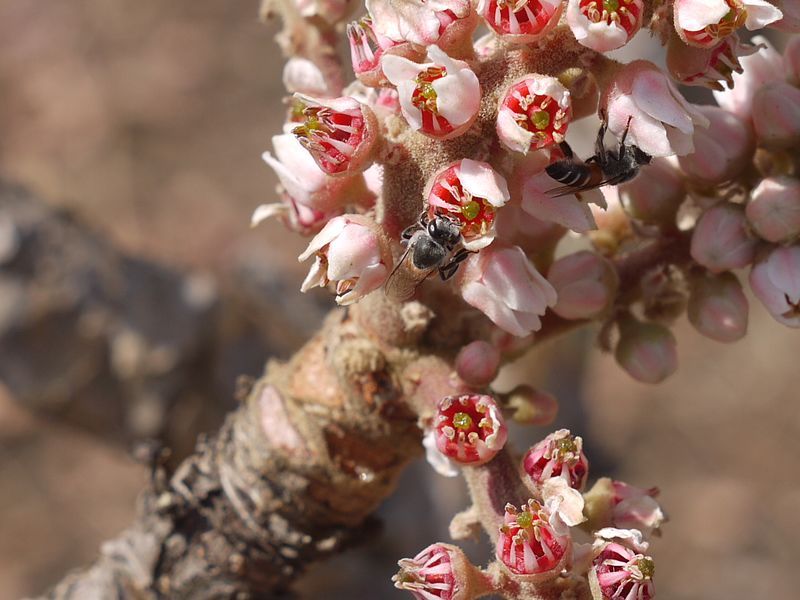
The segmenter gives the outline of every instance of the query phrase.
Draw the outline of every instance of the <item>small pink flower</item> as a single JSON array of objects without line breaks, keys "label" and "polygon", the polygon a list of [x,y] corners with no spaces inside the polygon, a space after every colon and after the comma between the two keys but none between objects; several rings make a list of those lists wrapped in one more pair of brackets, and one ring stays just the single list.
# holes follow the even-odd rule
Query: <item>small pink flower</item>
[{"label": "small pink flower", "polygon": [[571,538],[566,535],[557,535],[550,524],[550,513],[536,500],[531,499],[519,509],[508,503],[505,508],[504,523],[500,528],[500,534],[497,539],[496,556],[511,573],[520,576],[527,576],[536,581],[551,579],[556,577],[564,567],[571,545]]},{"label": "small pink flower", "polygon": [[[685,199],[687,190],[680,172],[673,164],[674,159],[664,158],[656,158],[632,180],[617,187],[620,200],[627,214],[638,221],[646,224],[661,225],[668,227],[674,227],[678,210]],[[695,135],[695,141],[700,134],[699,130]]]},{"label": "small pink flower", "polygon": [[301,287],[301,291],[305,292],[314,287],[325,287],[332,282],[336,284],[337,303],[341,305],[352,304],[382,285],[387,277],[392,266],[391,255],[387,243],[378,230],[378,226],[365,216],[359,215],[344,215],[331,219],[322,230],[311,241],[307,249],[300,255],[299,260],[304,261],[315,255],[315,261]]},{"label": "small pink flower", "polygon": [[755,264],[749,275],[750,286],[757,297],[777,321],[787,326],[795,328],[800,327],[800,246],[777,247]]},{"label": "small pink flower", "polygon": [[281,193],[281,202],[275,203],[258,205],[251,218],[251,227],[255,227],[265,220],[275,217],[281,220],[285,227],[303,235],[310,235],[316,233],[333,217],[342,213],[344,209],[336,209],[331,212],[323,212],[297,202],[286,193]]},{"label": "small pink flower", "polygon": [[606,313],[612,306],[615,299],[619,281],[616,271],[608,260],[595,253],[588,251],[580,251],[558,259],[551,267],[547,277],[557,292],[558,300],[552,311],[565,319],[590,319]]},{"label": "small pink flower", "polygon": [[626,65],[618,72],[605,92],[601,101],[608,118],[609,131],[620,139],[629,124],[627,143],[635,145],[650,156],[663,156],[687,154],[693,150],[692,140],[696,127],[707,127],[708,121],[697,109],[685,100],[661,70],[649,61],[639,60]]},{"label": "small pink flower", "polygon": [[477,116],[481,94],[478,78],[465,62],[452,59],[436,46],[430,46],[427,51],[428,63],[416,63],[399,56],[387,55],[382,58],[383,70],[388,80],[397,87],[402,112],[410,127],[432,137],[447,139],[463,134],[469,128]]},{"label": "small pink flower", "polygon": [[494,32],[508,40],[519,43],[528,43],[534,41],[550,31],[558,22],[562,10],[563,0],[479,0],[477,10]]},{"label": "small pink flower", "polygon": [[439,215],[447,215],[460,225],[464,248],[472,251],[476,251],[487,246],[494,240],[495,234],[494,222],[497,210],[510,199],[506,180],[493,170],[488,164],[468,159],[463,159],[444,168],[430,180],[425,195],[429,218]]},{"label": "small pink flower", "polygon": [[288,91],[293,93],[297,92],[313,96],[324,97],[331,97],[336,95],[341,88],[341,81],[332,81],[331,73],[325,73],[313,62],[307,59],[295,56],[290,58],[284,67],[283,74],[283,84]]},{"label": "small pink flower", "polygon": [[515,336],[523,337],[541,328],[540,318],[549,306],[553,306],[557,299],[554,289],[529,261],[520,248],[496,242],[467,259],[458,276],[462,296],[467,303],[485,313],[496,325]]},{"label": "small pink flower", "polygon": [[766,84],[754,93],[752,103],[752,117],[755,133],[760,146],[771,148],[790,148],[800,142],[800,89],[781,81]]},{"label": "small pink flower", "polygon": [[733,85],[730,90],[720,91],[714,91],[713,95],[720,107],[733,113],[741,118],[749,120],[751,116],[752,100],[754,93],[765,84],[774,81],[783,81],[785,77],[783,61],[781,56],[766,39],[760,36],[756,36],[751,40],[759,49],[756,53],[741,58],[740,62],[743,72],[732,74]]},{"label": "small pink flower", "polygon": [[489,385],[496,378],[500,365],[501,354],[494,346],[483,340],[476,340],[461,348],[455,360],[455,368],[458,375],[464,382],[472,386],[481,387]]},{"label": "small pink flower", "polygon": [[302,108],[302,122],[291,130],[293,134],[314,159],[319,167],[329,176],[357,173],[369,166],[369,158],[376,139],[378,125],[374,115],[368,107],[347,96],[328,100],[322,100],[295,93],[295,100]]},{"label": "small pink flower", "polygon": [[765,240],[777,243],[789,242],[800,237],[800,181],[792,177],[785,176],[763,178],[753,190],[745,211],[748,221],[756,233]]},{"label": "small pink flower", "polygon": [[497,404],[492,397],[487,395],[472,394],[446,397],[439,402],[433,424],[433,431],[437,449],[444,455],[458,464],[476,466],[484,464],[492,459],[505,445],[507,438],[507,427]]},{"label": "small pink flower", "polygon": [[568,429],[561,429],[549,435],[530,449],[523,458],[523,469],[537,486],[541,486],[552,477],[563,477],[575,490],[582,490],[588,478],[589,462],[582,449],[582,438],[578,436],[573,436]]},{"label": "small pink flower", "polygon": [[643,5],[641,0],[568,0],[567,11],[567,21],[578,42],[587,47],[599,52],[605,52],[619,48],[626,44],[641,29],[643,14]]},{"label": "small pink flower", "polygon": [[782,18],[781,11],[764,0],[674,0],[674,22],[676,31],[687,44],[708,49],[714,46],[742,26],[746,26],[750,30],[759,29]]},{"label": "small pink flower", "polygon": [[702,86],[719,91],[724,91],[723,83],[729,88],[734,88],[734,73],[741,74],[743,70],[740,59],[758,51],[758,46],[742,43],[737,34],[732,34],[724,39],[717,45],[711,48],[699,48],[685,44],[676,37],[670,38],[667,53],[667,66],[674,79],[683,85]]},{"label": "small pink flower", "polygon": [[738,279],[730,271],[719,275],[703,274],[694,278],[691,283],[691,291],[688,302],[687,311],[688,319],[698,332],[711,339],[724,343],[730,343],[741,339],[747,332],[749,305]]},{"label": "small pink flower", "polygon": [[405,558],[398,561],[399,572],[391,578],[396,588],[410,592],[416,600],[468,600],[473,597],[471,572],[474,568],[460,548],[447,544],[435,543],[420,551],[413,559]]},{"label": "small pink flower", "polygon": [[751,127],[739,117],[732,113],[714,106],[702,106],[698,109],[709,120],[709,128],[695,131],[694,144],[695,148],[694,152],[678,158],[678,164],[691,181],[714,185],[734,179],[748,166],[752,159],[755,148],[755,141]]},{"label": "small pink flower", "polygon": [[745,214],[741,206],[723,201],[706,210],[696,224],[692,236],[690,252],[694,260],[714,273],[718,273],[732,269],[744,267],[753,261],[757,241],[748,234]]},{"label": "small pink flower", "polygon": [[351,61],[355,75],[365,86],[376,87],[387,84],[382,68],[381,60],[384,55],[393,54],[410,58],[415,58],[419,53],[412,45],[406,42],[396,42],[375,32],[371,18],[367,16],[349,24],[346,31],[350,49]]},{"label": "small pink flower", "polygon": [[[442,37],[447,35],[447,29],[456,26],[459,21],[470,18],[473,13],[470,0],[366,0],[366,8],[373,21],[375,30],[378,34],[396,42],[407,42],[421,46],[427,46],[438,43]],[[468,38],[475,26],[474,20],[469,28],[464,28],[463,34]]]},{"label": "small pink flower", "polygon": [[544,75],[530,74],[519,79],[509,86],[500,102],[497,120],[497,133],[504,146],[513,151],[525,154],[530,150],[544,148],[555,145],[563,141],[571,118],[571,101],[569,92],[556,78]]},{"label": "small pink flower", "polygon": [[612,523],[614,527],[622,529],[636,529],[648,535],[653,531],[658,530],[665,520],[665,515],[655,498],[659,493],[658,488],[645,489],[636,487],[615,479],[612,483],[614,494],[612,505]]},{"label": "small pink flower", "polygon": [[593,595],[596,600],[611,600],[624,599],[651,600],[655,595],[655,589],[652,580],[655,569],[653,559],[615,542],[606,545],[599,555],[594,560],[589,579]]},{"label": "small pink flower", "polygon": [[669,328],[657,323],[645,323],[637,321],[630,317],[623,319],[620,323],[620,338],[615,349],[615,358],[620,366],[634,379],[641,382],[654,384],[661,382],[677,370],[677,356],[676,341]]}]

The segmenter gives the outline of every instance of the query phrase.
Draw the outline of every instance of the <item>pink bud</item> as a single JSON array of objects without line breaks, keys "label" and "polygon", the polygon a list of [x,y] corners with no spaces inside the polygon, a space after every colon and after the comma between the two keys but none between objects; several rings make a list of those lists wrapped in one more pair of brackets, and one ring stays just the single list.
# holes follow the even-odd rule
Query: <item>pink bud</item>
[{"label": "pink bud", "polygon": [[542,486],[550,477],[563,477],[573,489],[581,490],[585,486],[588,476],[589,462],[582,449],[582,438],[578,436],[573,436],[568,429],[561,429],[549,435],[530,449],[523,458],[523,469],[537,486]]},{"label": "pink bud", "polygon": [[324,287],[332,282],[336,283],[336,302],[341,305],[350,305],[381,286],[387,277],[392,267],[391,255],[388,246],[377,225],[364,215],[343,215],[332,219],[311,241],[307,249],[300,255],[299,260],[304,261],[314,255],[315,261],[301,287],[302,293],[316,286]]},{"label": "pink bud", "polygon": [[668,44],[667,55],[667,65],[670,72],[677,81],[686,85],[702,86],[719,91],[724,91],[723,81],[729,89],[734,86],[733,73],[741,74],[743,70],[740,62],[740,58],[751,55],[758,51],[758,47],[740,42],[738,35],[732,34],[721,41],[718,45],[711,48],[699,48],[685,44],[679,38],[672,36]]},{"label": "pink bud", "polygon": [[[786,45],[783,56],[784,65],[787,75],[787,81],[794,85],[800,85],[800,36],[795,35],[790,37]],[[800,2],[794,2],[794,5],[798,7],[798,30],[800,30]]]},{"label": "pink bud", "polygon": [[641,0],[568,0],[567,11],[567,22],[579,43],[598,52],[605,52],[619,48],[626,44],[641,29],[643,14],[643,5]]},{"label": "pink bud", "polygon": [[669,328],[657,323],[643,323],[627,317],[620,324],[620,338],[615,350],[615,357],[619,365],[632,377],[638,381],[645,383],[659,383],[675,372],[677,368],[677,358],[676,341]]},{"label": "pink bud", "polygon": [[413,559],[405,558],[398,561],[399,572],[391,578],[396,588],[410,592],[418,600],[468,600],[474,597],[474,574],[476,570],[459,547],[442,543],[435,543],[422,550]]},{"label": "pink bud", "polygon": [[477,466],[490,461],[505,445],[507,438],[507,427],[498,406],[491,396],[472,394],[457,396],[448,396],[440,400],[434,420],[433,428],[437,450],[451,460],[464,465]]},{"label": "pink bud", "polygon": [[416,63],[399,56],[387,55],[382,58],[383,70],[388,80],[397,87],[402,113],[411,128],[432,137],[446,139],[458,136],[468,130],[477,116],[481,95],[478,78],[465,62],[453,59],[436,46],[430,46],[427,51],[428,63]]},{"label": "pink bud", "polygon": [[503,145],[513,151],[525,154],[532,149],[541,149],[563,142],[571,116],[571,104],[569,91],[554,77],[536,74],[531,74],[518,79],[508,87],[500,103],[497,120],[497,133]]},{"label": "pink bud", "polygon": [[729,272],[716,275],[707,274],[699,276],[693,279],[688,305],[688,318],[697,331],[709,338],[726,344],[739,340],[746,334],[748,322],[748,301],[736,276]]},{"label": "pink bud", "polygon": [[608,260],[590,251],[580,251],[561,258],[554,263],[548,273],[548,279],[557,292],[558,300],[553,309],[556,314],[567,319],[588,319],[595,318],[607,312],[611,307],[615,299],[619,281],[616,271]]},{"label": "pink bud", "polygon": [[603,94],[601,104],[607,114],[609,130],[619,139],[628,127],[627,143],[636,145],[644,152],[653,156],[683,155],[693,151],[692,139],[697,127],[707,127],[708,121],[697,109],[685,100],[661,70],[649,61],[638,60],[623,66],[617,73]]},{"label": "pink bud", "polygon": [[800,236],[800,181],[792,177],[786,176],[776,176],[762,179],[756,187],[752,190],[749,202],[746,207],[746,216],[753,229],[759,236],[768,241],[777,243],[788,242]]},{"label": "pink bud", "polygon": [[[637,177],[630,181],[618,186],[620,200],[626,212],[635,219],[645,224],[662,225],[669,227],[674,227],[678,210],[686,196],[686,187],[678,171],[668,159],[662,158],[655,158],[646,168],[642,169]],[[695,141],[700,134],[699,129],[695,135]]]},{"label": "pink bud", "polygon": [[708,129],[696,131],[694,139],[695,150],[690,154],[678,158],[678,162],[682,170],[691,180],[705,184],[716,184],[728,181],[740,175],[743,169],[751,162],[755,148],[755,141],[751,128],[736,115],[723,109],[712,106],[703,106],[698,109],[709,121]]},{"label": "pink bud", "polygon": [[704,48],[711,48],[742,26],[746,26],[750,30],[759,29],[781,18],[781,12],[764,0],[675,0],[673,9],[675,30],[687,44]]},{"label": "pink bud", "polygon": [[774,318],[779,322],[787,326],[796,328],[800,327],[800,246],[777,247],[756,263],[750,273],[749,279],[752,290]]},{"label": "pink bud", "polygon": [[477,340],[461,348],[455,360],[455,366],[458,376],[466,383],[475,387],[483,387],[489,385],[496,377],[500,364],[500,353],[494,346],[482,340]]},{"label": "pink bud", "polygon": [[699,264],[716,273],[743,267],[751,263],[754,257],[756,246],[756,240],[749,236],[744,211],[741,206],[722,201],[705,211],[696,224],[692,236],[690,252],[693,259]]},{"label": "pink bud", "polygon": [[425,193],[428,216],[445,215],[456,221],[460,225],[464,248],[475,251],[487,246],[494,240],[495,234],[494,224],[496,213],[509,199],[509,192],[505,179],[493,170],[489,164],[468,159],[464,159],[445,167],[430,179]]},{"label": "pink bud", "polygon": [[559,403],[555,396],[545,391],[536,389],[526,384],[522,384],[516,387],[506,395],[505,402],[513,412],[513,420],[523,425],[547,426],[553,423],[558,413]]},{"label": "pink bud", "polygon": [[752,103],[752,116],[755,132],[760,145],[769,148],[790,148],[800,142],[800,89],[782,81],[767,83],[754,93]]},{"label": "pink bud", "polygon": [[772,3],[782,12],[783,16],[780,20],[771,24],[772,28],[789,33],[800,33],[800,3],[795,0],[772,0]]},{"label": "pink bud", "polygon": [[385,54],[394,54],[409,58],[417,58],[420,53],[415,47],[406,42],[396,42],[377,33],[373,26],[372,19],[368,16],[348,24],[346,31],[350,48],[353,70],[357,78],[366,86],[375,87],[387,84],[380,61]]},{"label": "pink bud", "polygon": [[468,258],[457,276],[462,296],[467,303],[483,312],[499,327],[516,336],[523,337],[541,328],[540,318],[548,307],[556,303],[556,292],[529,261],[520,248],[506,245],[496,242]]},{"label": "pink bud", "polygon": [[491,29],[506,40],[518,43],[528,43],[536,40],[551,30],[557,24],[562,10],[563,0],[479,0],[477,7],[478,13],[484,18]]},{"label": "pink bud", "polygon": [[531,499],[519,509],[508,503],[505,508],[504,523],[500,528],[500,534],[497,540],[496,555],[503,565],[514,574],[535,581],[543,581],[557,577],[565,564],[572,541],[568,535],[560,536],[556,534],[549,522],[550,514],[538,501]]},{"label": "pink bud", "polygon": [[652,580],[655,568],[652,558],[636,552],[616,542],[607,544],[600,554],[594,560],[589,579],[594,597],[599,600],[631,599],[642,600],[651,600],[655,595],[655,589]]}]

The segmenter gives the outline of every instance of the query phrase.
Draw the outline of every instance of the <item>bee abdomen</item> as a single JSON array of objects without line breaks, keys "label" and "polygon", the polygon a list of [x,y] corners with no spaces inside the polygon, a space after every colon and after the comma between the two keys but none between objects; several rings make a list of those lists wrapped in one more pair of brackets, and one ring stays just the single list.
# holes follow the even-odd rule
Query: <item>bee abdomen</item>
[{"label": "bee abdomen", "polygon": [[579,187],[587,184],[593,178],[593,170],[589,165],[577,163],[573,161],[564,160],[560,160],[546,167],[546,171],[549,176],[565,186]]}]

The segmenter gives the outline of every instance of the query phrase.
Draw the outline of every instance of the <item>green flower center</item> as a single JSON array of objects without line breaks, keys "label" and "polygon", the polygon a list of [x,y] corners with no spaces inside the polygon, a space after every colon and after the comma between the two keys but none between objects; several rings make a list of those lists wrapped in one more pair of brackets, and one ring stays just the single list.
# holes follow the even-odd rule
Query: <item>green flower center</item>
[{"label": "green flower center", "polygon": [[457,412],[453,417],[453,426],[457,429],[465,430],[472,428],[473,420],[469,414],[462,412]]}]

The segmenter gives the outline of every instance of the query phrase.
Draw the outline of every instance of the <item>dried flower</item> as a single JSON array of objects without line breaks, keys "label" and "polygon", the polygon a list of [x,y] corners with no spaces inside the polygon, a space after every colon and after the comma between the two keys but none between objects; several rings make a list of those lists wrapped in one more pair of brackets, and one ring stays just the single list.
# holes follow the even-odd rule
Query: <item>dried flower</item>
[{"label": "dried flower", "polygon": [[580,491],[585,486],[588,476],[589,463],[582,449],[582,438],[578,436],[573,436],[568,429],[561,429],[549,435],[530,449],[523,458],[523,468],[525,472],[537,486],[542,486],[550,477],[563,477],[572,487]]},{"label": "dried flower", "polygon": [[571,116],[571,103],[569,91],[554,77],[536,74],[531,74],[518,79],[509,86],[500,102],[497,121],[497,133],[500,140],[508,149],[525,154],[530,150],[545,148],[563,142]]}]

